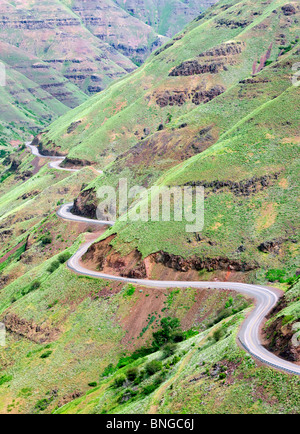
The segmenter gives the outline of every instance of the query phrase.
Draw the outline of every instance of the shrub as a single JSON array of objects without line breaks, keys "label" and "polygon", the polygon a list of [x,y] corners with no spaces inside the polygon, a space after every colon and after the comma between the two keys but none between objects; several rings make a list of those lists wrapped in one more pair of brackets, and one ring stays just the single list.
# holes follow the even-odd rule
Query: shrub
[{"label": "shrub", "polygon": [[117,388],[122,387],[124,383],[126,380],[125,374],[124,376],[123,374],[115,378],[114,383],[114,387]]},{"label": "shrub", "polygon": [[230,299],[226,302],[225,306],[225,310],[226,309],[233,306],[233,298],[231,297],[228,298]]},{"label": "shrub", "polygon": [[41,239],[42,245],[44,246],[52,243],[52,238],[49,236],[43,236]]},{"label": "shrub", "polygon": [[173,342],[178,343],[183,341],[191,337],[188,332],[186,332],[178,331],[172,335],[172,338]]},{"label": "shrub", "polygon": [[41,359],[45,359],[49,357],[52,353],[52,351],[50,350],[44,353],[40,356]]},{"label": "shrub", "polygon": [[102,376],[103,377],[107,377],[113,374],[116,370],[116,369],[113,364],[109,364],[104,370]]},{"label": "shrub", "polygon": [[165,358],[169,357],[175,354],[177,347],[178,346],[174,343],[169,343],[165,345],[163,349],[163,353]]},{"label": "shrub", "polygon": [[35,281],[30,284],[30,285],[26,287],[21,290],[21,294],[24,296],[37,289],[41,286],[41,283],[39,281]]},{"label": "shrub", "polygon": [[135,292],[136,288],[131,284],[130,283],[127,287],[127,289],[125,295],[128,296],[132,296]]},{"label": "shrub", "polygon": [[0,379],[0,386],[6,383],[11,381],[13,377],[11,375],[7,375],[5,374],[1,376]]},{"label": "shrub", "polygon": [[136,378],[134,381],[134,385],[138,385],[143,382],[144,378],[144,372],[142,373],[138,376]]},{"label": "shrub", "polygon": [[175,365],[181,360],[179,356],[175,355],[171,361],[170,364],[170,366],[174,366]]},{"label": "shrub", "polygon": [[87,385],[90,387],[94,387],[92,388],[97,387],[97,382],[92,382]]},{"label": "shrub", "polygon": [[[182,340],[186,340],[199,334],[199,331],[192,328],[182,333],[181,334],[183,339]],[[177,340],[177,336],[178,334],[178,338],[180,338],[180,333],[177,333],[174,337],[174,342],[182,342],[180,341]]]},{"label": "shrub", "polygon": [[163,318],[161,321],[161,325],[162,329],[157,331],[158,332],[153,333],[153,348],[158,349],[159,349],[164,345],[169,342],[173,342],[174,338],[180,331],[180,323],[179,319],[175,318],[167,317],[168,318]]},{"label": "shrub", "polygon": [[147,395],[151,394],[153,392],[157,389],[159,385],[154,383],[153,384],[145,386],[142,390],[142,394]]},{"label": "shrub", "polygon": [[62,253],[58,258],[58,262],[59,260],[60,264],[64,264],[66,262],[70,259],[72,255],[70,253],[66,252],[64,253]]},{"label": "shrub", "polygon": [[46,398],[40,400],[36,403],[35,407],[34,407],[37,412],[46,410],[49,405],[50,405],[54,398],[52,397],[48,399]]},{"label": "shrub", "polygon": [[32,291],[37,289],[40,288],[41,284],[39,281],[34,281],[30,286],[30,290]]},{"label": "shrub", "polygon": [[220,341],[224,335],[225,334],[223,329],[221,328],[220,328],[214,332],[213,337],[216,342]]},{"label": "shrub", "polygon": [[54,263],[53,261],[49,267],[48,267],[47,271],[50,273],[52,273],[57,270],[60,266],[60,262],[56,261],[54,261]]},{"label": "shrub", "polygon": [[271,269],[266,273],[266,277],[270,282],[274,282],[278,281],[281,283],[285,282],[284,281],[284,278],[286,274],[286,272],[285,270],[275,269]]},{"label": "shrub", "polygon": [[157,372],[159,372],[162,368],[162,362],[157,360],[150,361],[152,362],[147,363],[145,368],[148,375],[153,375]]},{"label": "shrub", "polygon": [[135,367],[133,367],[128,369],[126,375],[129,381],[135,381],[135,380],[137,377],[139,373],[138,369]]}]

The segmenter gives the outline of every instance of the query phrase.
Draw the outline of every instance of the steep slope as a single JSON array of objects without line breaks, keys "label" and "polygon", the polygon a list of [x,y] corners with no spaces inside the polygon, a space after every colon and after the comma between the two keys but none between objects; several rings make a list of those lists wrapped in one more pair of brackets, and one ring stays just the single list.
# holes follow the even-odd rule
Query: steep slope
[{"label": "steep slope", "polygon": [[[205,226],[201,234],[188,234],[185,229],[187,222],[120,222],[102,238],[108,238],[92,248],[87,258],[95,267],[105,267],[106,263],[118,273],[119,267],[118,255],[128,255],[127,275],[140,273],[141,261],[146,258],[153,265],[141,267],[150,278],[158,271],[168,274],[168,268],[183,272],[191,270],[216,273],[220,278],[237,278],[265,280],[267,268],[286,269],[287,278],[294,275],[298,267],[298,236],[299,222],[296,199],[298,192],[297,174],[299,162],[297,158],[299,113],[295,108],[299,106],[299,88],[292,85],[292,66],[299,61],[298,17],[300,12],[298,4],[287,4],[283,1],[275,1],[263,6],[258,2],[229,4],[222,2],[206,13],[203,19],[192,24],[181,39],[173,41],[173,45],[152,58],[137,72],[113,85],[102,94],[55,122],[48,132],[40,137],[40,147],[51,148],[55,143],[57,151],[69,152],[68,156],[101,161],[105,174],[84,189],[75,202],[74,213],[95,217],[97,202],[96,194],[99,187],[109,185],[118,188],[119,178],[127,178],[129,186],[137,184],[149,187],[155,183],[159,186],[205,186]],[[261,70],[253,72],[255,59],[261,59]],[[71,124],[76,129],[70,134],[65,133]],[[129,262],[133,254],[136,262]],[[141,134],[150,136],[141,140]]]},{"label": "steep slope", "polygon": [[[161,351],[146,357],[141,357],[135,361],[129,359],[128,364],[100,380],[97,386],[84,395],[64,405],[55,412],[59,414],[162,414],[281,414],[298,413],[299,379],[279,372],[275,373],[271,370],[257,365],[250,356],[236,347],[235,339],[241,316],[235,315],[211,329],[178,345],[177,352],[173,355],[164,357]],[[153,374],[147,372],[154,360],[159,370]],[[129,377],[132,372],[137,373],[135,378]]]},{"label": "steep slope", "polygon": [[[266,345],[270,351],[272,351],[276,354],[289,360],[299,362],[300,358],[300,322],[300,303],[299,299],[300,293],[300,283],[298,279],[298,282],[288,290],[282,299],[270,316],[264,330],[264,334]],[[273,270],[272,280],[279,279],[284,281],[284,275],[278,276],[278,272]]]},{"label": "steep slope", "polygon": [[[142,63],[149,55],[153,50],[162,45],[168,38],[157,34],[151,26],[145,23],[132,14],[120,7],[112,0],[106,0],[100,3],[94,0],[90,0],[83,3],[79,0],[76,0],[72,2],[64,1],[80,19],[83,24],[92,34],[96,36],[101,44],[108,44],[111,53],[120,53],[133,61],[137,65]],[[180,30],[184,25],[189,21],[184,21]],[[138,9],[141,7],[137,4]]]},{"label": "steep slope", "polygon": [[124,354],[129,355],[143,346],[151,344],[153,331],[158,331],[162,318],[175,317],[180,319],[183,330],[188,332],[185,337],[195,336],[199,332],[208,329],[222,317],[243,311],[251,303],[235,292],[200,289],[175,290],[167,289],[152,289],[81,277],[67,269],[65,262],[93,232],[100,229],[90,224],[70,223],[58,218],[54,210],[62,203],[78,194],[82,183],[89,183],[95,176],[95,172],[88,167],[75,174],[51,170],[46,162],[31,155],[25,150],[14,150],[12,161],[0,160],[2,170],[7,175],[0,184],[1,247],[0,258],[0,321],[6,326],[6,347],[0,350],[0,413],[49,413],[91,390],[91,386],[109,373],[112,367],[128,362]]},{"label": "steep slope", "polygon": [[[61,74],[50,66],[50,65],[42,61],[37,57],[30,54],[23,50],[4,41],[0,41],[0,60],[6,64],[6,69],[13,70],[23,75],[32,82],[36,83],[36,87],[39,87],[68,108],[72,108],[76,107],[86,100],[87,96]],[[25,88],[25,90],[32,91],[31,87]],[[9,82],[5,84],[9,88]],[[39,115],[38,111],[34,114]],[[13,89],[9,89],[10,93]]]},{"label": "steep slope", "polygon": [[[299,10],[295,9],[295,15],[286,15],[282,9],[285,2],[272,2],[268,5],[258,2],[249,4],[237,1],[232,4],[225,1],[219,3],[169,44],[152,55],[147,63],[134,73],[123,79],[61,119],[53,125],[42,140],[42,145],[54,143],[64,153],[68,152],[71,157],[100,161],[102,167],[113,161],[121,154],[136,145],[138,150],[147,144],[146,137],[164,128],[169,121],[190,112],[199,105],[205,110],[206,103],[223,93],[235,84],[251,75],[253,62],[265,54],[272,43],[271,60],[275,61],[281,51],[279,47],[287,46],[298,37],[298,28],[296,14]],[[196,136],[200,129],[198,125],[198,131],[192,131],[190,127],[184,131],[185,141],[187,135]],[[68,127],[77,121],[77,127],[72,134],[67,134]],[[178,143],[180,158],[188,158]],[[214,143],[220,137],[218,132],[207,145]],[[238,20],[233,20],[232,16],[239,16]],[[149,140],[160,141],[152,136]],[[171,149],[176,152],[175,146]]]},{"label": "steep slope", "polygon": [[202,12],[214,4],[217,0],[189,0],[185,1],[177,0],[137,0],[115,0],[115,2],[131,14],[138,18],[152,27],[161,35],[172,37],[183,28],[185,24],[190,22]]},{"label": "steep slope", "polygon": [[214,3],[214,0],[203,2],[195,0],[192,5],[185,5],[179,2],[166,1],[161,11],[161,5],[155,4],[153,13],[164,16],[163,22],[166,20],[167,12],[171,11],[172,18],[166,31],[161,35],[157,33],[155,29],[138,18],[140,10],[144,10],[144,5],[135,2],[135,14],[112,0],[100,2],[94,0],[82,1],[57,0],[45,1],[20,1],[13,2],[5,1],[0,5],[1,29],[0,40],[5,41],[37,57],[54,68],[74,84],[89,95],[104,89],[111,82],[136,68],[135,64],[141,64],[150,53],[183,27],[187,23],[207,7]]},{"label": "steep slope", "polygon": [[[278,286],[287,291],[285,297],[266,325],[266,344],[283,357],[299,356],[297,343],[299,311],[298,259],[298,201],[299,87],[292,86],[292,65],[299,62],[298,3],[275,0],[267,2],[223,1],[175,39],[169,47],[157,53],[141,68],[54,123],[48,132],[35,139],[45,151],[68,154],[70,164],[76,159],[95,161],[106,172],[100,178],[94,168],[86,167],[73,174],[51,169],[47,160],[37,158],[21,147],[13,149],[9,157],[0,153],[0,322],[5,322],[7,345],[0,353],[0,413],[299,413],[299,378],[263,366],[238,347],[237,335],[252,302],[231,291],[184,289],[153,289],[79,276],[67,268],[65,262],[84,242],[99,237],[85,258],[85,265],[100,270],[109,268],[110,272],[175,280],[218,280],[249,281]],[[203,185],[205,189],[205,224],[202,233],[186,233],[186,222],[118,221],[114,228],[103,233],[91,225],[63,221],[55,214],[61,204],[76,198],[74,211],[91,216],[95,214],[97,189],[103,185],[117,186],[120,177],[128,178],[128,185],[167,186]],[[180,320],[182,328],[169,336],[171,344],[159,351],[153,344],[153,333],[161,331],[162,319]],[[262,70],[252,75],[253,61],[259,58]],[[144,198],[136,203],[138,207],[148,203]]]},{"label": "steep slope", "polygon": [[0,52],[1,64],[6,76],[5,85],[0,87],[1,103],[0,111],[1,123],[0,139],[2,144],[15,143],[20,143],[36,134],[55,119],[68,111],[70,108],[75,107],[87,99],[87,96],[74,85],[52,68],[35,57],[27,54],[21,50],[6,43],[0,41]]},{"label": "steep slope", "polygon": [[58,0],[28,2],[4,2],[1,6],[1,30],[0,39],[24,51],[37,57],[58,71],[72,83],[88,93],[96,92],[102,89],[113,80],[135,69],[135,65],[128,59],[104,42],[99,41],[83,24],[80,18]]},{"label": "steep slope", "polygon": [[[6,102],[2,107],[6,110],[3,119],[13,112],[15,124],[11,130],[5,126],[5,131],[2,131],[2,141],[21,140],[33,133],[35,134],[50,122],[64,113],[70,108],[75,108],[86,100],[88,95],[92,95],[102,90],[115,80],[134,70],[137,64],[142,63],[151,52],[168,39],[163,36],[159,36],[154,29],[112,1],[108,0],[100,4],[94,1],[85,2],[50,0],[52,1],[18,2],[3,1],[0,6],[1,23],[0,44],[0,62],[11,70],[8,74],[9,78],[4,92],[10,94],[2,100]],[[12,76],[20,73],[25,77],[20,78],[15,91]],[[185,17],[184,23],[177,19],[174,24],[174,32],[178,30],[178,25],[183,26],[189,17]],[[11,95],[15,95],[15,107],[6,108],[12,104]],[[51,95],[55,99],[47,106],[46,100],[51,99]],[[39,94],[40,98],[31,94],[33,89]],[[24,110],[27,114],[24,122]],[[38,104],[37,99],[44,102]],[[25,107],[22,112],[20,105]],[[29,111],[33,116],[28,116]]]},{"label": "steep slope", "polygon": [[[294,276],[299,267],[299,217],[297,199],[299,192],[298,174],[299,170],[298,148],[299,144],[298,134],[299,116],[294,110],[299,102],[299,90],[291,86],[274,100],[266,103],[248,116],[219,140],[215,145],[166,173],[156,184],[162,186],[193,186],[197,185],[205,187],[205,227],[199,234],[186,232],[187,221],[177,222],[118,222],[116,227],[109,231],[110,243],[114,250],[126,255],[135,248],[143,258],[147,257],[157,266],[161,264],[166,267],[185,272],[192,269],[209,272],[224,272],[219,276],[235,278],[235,272],[247,272],[244,277],[250,280],[266,280],[265,273],[270,269],[284,270],[285,279]],[[103,242],[95,250],[95,264],[104,263],[101,256],[107,252],[107,243]],[[148,206],[148,202],[144,200],[144,206]],[[111,251],[108,260],[114,255]]]}]

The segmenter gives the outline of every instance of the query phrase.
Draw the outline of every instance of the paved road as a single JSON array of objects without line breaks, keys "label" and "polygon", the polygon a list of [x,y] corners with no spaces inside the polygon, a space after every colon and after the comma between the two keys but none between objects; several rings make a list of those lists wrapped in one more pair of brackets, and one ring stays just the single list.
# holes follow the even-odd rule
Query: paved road
[{"label": "paved road", "polygon": [[[68,267],[72,270],[79,274],[104,279],[136,284],[150,287],[163,288],[169,287],[184,288],[188,287],[199,288],[218,289],[233,290],[251,297],[256,300],[256,307],[243,324],[239,334],[239,339],[241,343],[248,352],[261,361],[276,368],[295,374],[300,375],[300,366],[284,360],[271,353],[264,348],[260,341],[260,328],[266,316],[273,308],[277,303],[281,294],[279,290],[261,286],[230,282],[215,282],[165,281],[146,280],[120,277],[86,269],[81,263],[81,259],[95,240],[81,246],[80,248],[68,262]],[[57,214],[63,219],[67,220],[104,225],[113,226],[115,222],[108,222],[89,219],[73,215],[71,211],[73,204],[71,203],[61,207]]]},{"label": "paved road", "polygon": [[[149,287],[162,288],[185,288],[187,287],[200,288],[233,290],[251,297],[256,300],[255,308],[244,322],[239,333],[239,341],[249,353],[262,362],[280,370],[283,370],[293,374],[300,375],[300,366],[284,360],[273,354],[263,347],[260,341],[260,328],[268,314],[276,305],[282,292],[276,289],[255,285],[231,282],[219,282],[161,281],[137,279],[120,277],[86,269],[81,263],[81,259],[95,240],[81,246],[77,252],[72,256],[68,262],[68,267],[72,270],[79,274],[91,277],[123,282],[136,284]],[[102,225],[114,226],[114,222],[94,220],[77,216],[71,213],[73,204],[69,203],[61,207],[58,212],[58,216],[65,220]],[[30,147],[34,155],[40,156],[38,150],[30,145],[26,145]]]},{"label": "paved road", "polygon": [[[27,147],[31,150],[32,154],[40,158],[46,158],[51,160],[51,161],[48,166],[54,169],[69,172],[77,172],[82,169],[78,169],[64,168],[60,166],[63,161],[64,161],[66,157],[45,156],[45,155],[40,154],[40,153],[37,147],[31,144],[31,142],[26,142],[26,147]],[[104,172],[99,170],[94,170],[100,174],[101,174]]]}]

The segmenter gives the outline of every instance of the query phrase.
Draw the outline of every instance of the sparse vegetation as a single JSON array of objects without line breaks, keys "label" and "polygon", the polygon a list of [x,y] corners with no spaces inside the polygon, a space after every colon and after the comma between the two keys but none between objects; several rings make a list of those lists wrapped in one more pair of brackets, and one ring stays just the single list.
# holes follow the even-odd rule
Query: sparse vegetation
[{"label": "sparse vegetation", "polygon": [[[97,189],[103,185],[117,187],[120,178],[127,178],[129,186],[205,186],[205,224],[201,233],[186,232],[186,214],[183,221],[121,221],[102,234],[93,247],[96,252],[88,266],[114,269],[116,273],[134,278],[170,279],[254,283],[279,287],[284,290],[284,297],[269,317],[265,328],[266,340],[274,353],[291,359],[298,354],[291,347],[299,328],[298,224],[299,170],[297,159],[299,88],[291,85],[291,66],[299,61],[298,30],[299,13],[286,16],[281,8],[287,4],[282,0],[240,2],[225,0],[216,4],[215,9],[192,23],[177,38],[158,50],[139,70],[122,79],[46,128],[54,115],[64,113],[66,109],[56,98],[46,98],[47,91],[34,86],[34,75],[29,81],[9,67],[9,83],[18,83],[13,95],[0,87],[7,117],[14,111],[14,122],[0,121],[0,212],[1,218],[0,269],[1,275],[0,314],[7,327],[8,346],[0,355],[0,412],[125,414],[148,413],[174,414],[217,413],[299,413],[299,379],[259,364],[237,345],[237,334],[252,302],[233,291],[167,288],[158,289],[76,275],[65,264],[96,230],[95,225],[70,224],[56,215],[58,205],[78,199],[79,214],[93,215]],[[29,135],[44,131],[40,138],[42,146],[49,150],[59,149],[71,159],[88,160],[105,171],[101,177],[93,168],[83,167],[78,174],[52,170],[46,160],[38,160],[16,144],[30,128]],[[108,237],[112,260],[102,264],[98,242]],[[200,63],[202,74],[170,76],[172,70],[190,73],[189,63]],[[66,99],[73,95],[78,102],[83,96],[68,85],[62,85],[60,90]],[[54,77],[51,67],[38,72],[52,84]],[[37,95],[21,92],[26,83]],[[18,91],[27,102],[19,102]],[[49,44],[47,57],[53,54]]]}]

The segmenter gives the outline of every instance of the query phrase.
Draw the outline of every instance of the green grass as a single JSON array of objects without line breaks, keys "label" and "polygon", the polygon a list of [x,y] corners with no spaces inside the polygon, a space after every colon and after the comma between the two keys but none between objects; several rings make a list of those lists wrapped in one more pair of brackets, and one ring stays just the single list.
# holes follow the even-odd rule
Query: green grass
[{"label": "green grass", "polygon": [[[216,17],[206,16],[188,27],[182,39],[178,41],[170,48],[164,51],[158,56],[152,55],[142,67],[111,86],[99,95],[95,96],[81,106],[68,113],[53,124],[43,140],[45,144],[49,141],[61,146],[63,150],[69,151],[69,156],[98,161],[104,167],[119,155],[137,143],[145,127],[150,128],[152,134],[161,122],[165,123],[170,112],[175,119],[196,108],[193,104],[187,103],[180,107],[175,106],[162,109],[152,102],[148,102],[148,97],[152,98],[156,89],[177,88],[176,79],[168,76],[171,68],[178,65],[182,62],[194,58],[202,52],[229,40],[243,41],[247,43],[238,68],[231,66],[223,73],[221,78],[217,77],[217,82],[225,82],[228,88],[250,75],[254,58],[259,58],[266,50],[278,32],[278,15],[271,13],[276,7],[279,11],[285,1],[274,0],[267,6],[257,2],[251,2],[251,12],[260,12],[255,18],[251,18],[248,27],[242,28],[218,27],[217,21],[221,19],[229,19],[241,9],[240,20],[249,19],[249,8],[241,2],[231,2],[228,10],[221,10],[221,6],[229,2],[224,0],[215,6]],[[66,135],[66,131],[70,124],[78,119],[82,121],[76,130],[76,134]],[[268,32],[257,32],[254,27],[261,24],[264,20],[271,20]],[[296,28],[293,26],[289,31],[288,39],[292,41],[296,39]],[[278,54],[274,47],[273,59]],[[142,85],[147,76],[147,86]],[[152,87],[150,93],[148,86]],[[133,134],[138,130],[138,135]]]},{"label": "green grass", "polygon": [[[216,340],[205,332],[179,345],[176,358],[171,357],[163,362],[161,373],[165,372],[162,377],[158,374],[146,378],[136,386],[135,392],[128,401],[122,401],[123,394],[129,394],[121,384],[117,389],[111,387],[112,382],[119,376],[121,371],[101,382],[99,386],[84,396],[79,398],[57,410],[57,414],[98,414],[102,413],[115,414],[135,414],[146,413],[155,408],[155,412],[159,414],[193,414],[213,414],[222,413],[241,414],[264,413],[269,414],[297,412],[299,397],[299,379],[273,370],[267,367],[258,367],[251,357],[237,347],[235,338],[243,316],[238,314],[231,318],[230,322],[223,323],[223,334]],[[156,353],[136,365],[141,373],[151,363],[161,360],[161,353]]]}]

